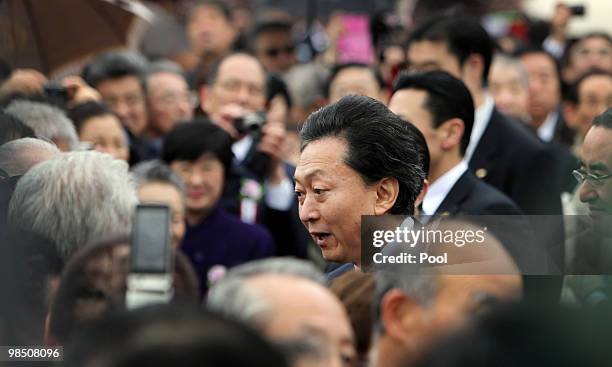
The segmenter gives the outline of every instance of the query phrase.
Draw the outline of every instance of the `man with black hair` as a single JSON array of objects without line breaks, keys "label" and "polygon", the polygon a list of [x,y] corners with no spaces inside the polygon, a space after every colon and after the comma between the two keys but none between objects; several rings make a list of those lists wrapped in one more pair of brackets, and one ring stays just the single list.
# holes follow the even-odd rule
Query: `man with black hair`
[{"label": "man with black hair", "polygon": [[541,49],[527,49],[519,52],[517,56],[520,60],[528,74],[528,101],[527,108],[530,118],[528,122],[531,127],[544,142],[558,142],[567,145],[571,145],[573,136],[571,131],[568,127],[561,111],[560,104],[562,92],[562,86],[559,66],[557,61],[552,55]]},{"label": "man with black hair", "polygon": [[412,32],[407,49],[409,65],[412,70],[425,71],[441,69],[462,80],[472,95],[475,107],[474,123],[470,137],[470,143],[467,147],[464,156],[469,168],[475,175],[508,195],[526,214],[556,214],[561,212],[560,196],[557,187],[554,160],[552,154],[546,146],[517,122],[509,120],[496,110],[492,97],[488,95],[485,88],[494,48],[492,40],[476,19],[465,17],[449,17],[439,16],[430,19],[418,27]]},{"label": "man with black hair", "polygon": [[320,248],[326,260],[347,263],[333,272],[335,276],[361,265],[361,248],[360,225],[362,215],[382,215],[386,214],[413,215],[418,195],[422,192],[425,175],[422,158],[419,154],[415,136],[420,133],[415,129],[411,130],[406,123],[379,102],[369,97],[350,95],[310,115],[300,131],[301,145],[300,160],[295,172],[295,191],[298,199],[300,219]]},{"label": "man with black hair", "polygon": [[571,43],[566,48],[563,57],[562,73],[564,81],[569,84],[573,84],[579,78],[588,71],[594,68],[610,72],[612,72],[612,37],[607,32],[592,32],[585,35]]},{"label": "man with black hair", "polygon": [[569,126],[575,133],[575,138],[573,142],[572,141],[575,154],[580,155],[581,147],[583,141],[595,117],[605,112],[608,108],[612,106],[612,72],[594,69],[581,76],[569,89],[565,99],[563,110]]},{"label": "man with black hair", "polygon": [[142,137],[147,127],[148,115],[143,81],[148,62],[140,55],[130,52],[108,52],[97,57],[83,69],[83,79],[90,85],[97,89],[103,100],[120,119],[129,135],[130,145],[130,163],[134,164],[140,161],[155,158],[156,154]]},{"label": "man with black hair", "polygon": [[386,104],[388,96],[385,92],[384,80],[378,71],[365,64],[355,62],[351,63],[339,64],[333,67],[326,86],[327,97],[330,103],[335,103],[345,95],[354,94],[367,96],[378,100]]},{"label": "man with black hair", "polygon": [[394,91],[389,104],[390,109],[404,119],[416,125],[424,135],[430,152],[431,162],[428,178],[430,185],[422,205],[422,214],[429,215],[445,213],[478,215],[485,214],[520,214],[520,211],[508,197],[493,187],[477,179],[468,169],[463,157],[469,141],[473,123],[474,109],[470,92],[460,80],[443,71],[433,71],[424,73],[410,74],[401,74],[395,82]]},{"label": "man with black hair", "polygon": [[251,43],[254,54],[262,64],[267,72],[281,74],[288,72],[292,66],[296,64],[295,43],[292,37],[292,27],[291,23],[281,20],[272,20],[256,23],[251,32]]},{"label": "man with black hair", "polygon": [[275,255],[274,239],[266,229],[258,225],[245,223],[224,209],[221,200],[228,178],[231,174],[233,154],[231,148],[231,137],[222,129],[208,121],[202,119],[191,122],[177,125],[167,136],[162,149],[162,158],[174,172],[180,175],[186,185],[186,217],[187,228],[181,248],[189,257],[199,275],[202,291],[206,290],[208,285],[209,271],[217,264],[228,268],[248,261]]}]

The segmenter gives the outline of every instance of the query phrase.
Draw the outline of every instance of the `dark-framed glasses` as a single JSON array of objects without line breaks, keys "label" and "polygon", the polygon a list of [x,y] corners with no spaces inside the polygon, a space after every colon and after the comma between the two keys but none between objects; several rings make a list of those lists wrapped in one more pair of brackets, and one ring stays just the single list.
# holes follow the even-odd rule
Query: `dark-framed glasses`
[{"label": "dark-framed glasses", "polygon": [[588,181],[591,185],[596,186],[602,186],[605,182],[605,180],[609,179],[612,175],[612,174],[602,175],[596,175],[591,173],[587,173],[582,170],[573,170],[572,173],[575,178],[579,184],[585,183],[583,182]]}]

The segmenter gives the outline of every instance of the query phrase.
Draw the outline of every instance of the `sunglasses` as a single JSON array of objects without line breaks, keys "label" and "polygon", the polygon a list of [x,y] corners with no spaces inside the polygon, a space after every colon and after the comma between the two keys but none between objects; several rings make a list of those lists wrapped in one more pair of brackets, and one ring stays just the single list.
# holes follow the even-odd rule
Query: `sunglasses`
[{"label": "sunglasses", "polygon": [[264,51],[266,55],[273,58],[277,57],[282,53],[288,54],[292,54],[295,50],[295,46],[291,45],[289,46],[281,47],[275,48],[277,47],[269,48]]}]

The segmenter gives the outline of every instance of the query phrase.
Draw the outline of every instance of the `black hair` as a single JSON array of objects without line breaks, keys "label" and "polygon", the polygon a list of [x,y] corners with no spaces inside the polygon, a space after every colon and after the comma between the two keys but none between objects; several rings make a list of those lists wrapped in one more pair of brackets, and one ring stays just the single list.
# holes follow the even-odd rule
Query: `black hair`
[{"label": "black hair", "polygon": [[91,86],[96,87],[100,83],[109,79],[117,79],[129,76],[133,76],[137,77],[142,85],[147,65],[146,59],[136,53],[130,52],[108,52],[97,57],[83,69],[82,74],[83,79]]},{"label": "black hair", "polygon": [[197,0],[189,9],[187,13],[188,17],[187,21],[189,21],[191,16],[196,9],[202,6],[211,6],[217,9],[224,17],[229,23],[233,20],[233,16],[230,8],[225,1],[215,0]]},{"label": "black hair", "polygon": [[29,137],[35,137],[35,134],[32,128],[27,125],[17,118],[0,110],[0,145],[10,141],[22,138]]},{"label": "black hair", "polygon": [[460,65],[464,63],[471,54],[478,54],[482,56],[484,64],[482,79],[482,85],[486,85],[495,47],[495,43],[487,32],[480,24],[477,18],[459,15],[450,17],[444,14],[440,14],[429,18],[420,25],[410,34],[408,42],[408,47],[414,42],[426,41],[439,42],[445,42],[450,53],[457,57]]},{"label": "black hair", "polygon": [[289,108],[292,106],[292,100],[288,88],[286,84],[281,77],[274,74],[268,74],[266,82],[266,104],[268,105],[275,96],[280,95],[283,97]]},{"label": "black hair", "polygon": [[608,129],[612,129],[612,108],[608,108],[605,112],[598,116],[594,118],[592,125],[593,126],[600,126]]},{"label": "black hair", "polygon": [[463,156],[470,141],[470,137],[474,120],[474,103],[471,94],[463,82],[444,71],[432,71],[424,73],[403,73],[399,75],[394,84],[394,93],[403,89],[414,89],[424,91],[427,95],[423,107],[428,110],[432,118],[432,127],[437,128],[446,121],[453,118],[458,118],[462,120],[464,124],[464,131],[461,141],[460,149]]},{"label": "black hair", "polygon": [[164,140],[161,157],[164,162],[169,165],[175,160],[195,161],[201,157],[204,153],[212,153],[216,158],[220,160],[224,167],[226,175],[229,174],[233,157],[233,154],[231,149],[232,139],[230,135],[222,129],[205,118],[197,118],[190,122],[182,123],[177,124],[167,135]]},{"label": "black hair", "polygon": [[348,62],[334,65],[331,70],[329,77],[327,78],[324,90],[325,92],[325,97],[329,99],[331,85],[337,76],[344,70],[351,68],[360,68],[365,69],[371,72],[377,83],[380,89],[384,89],[385,85],[384,79],[381,74],[378,70],[364,63],[354,62]]},{"label": "black hair", "polygon": [[107,116],[107,115],[116,116],[107,106],[101,103],[93,101],[89,101],[75,106],[68,111],[68,116],[73,122],[78,134],[80,132],[84,125],[86,121],[94,117]]},{"label": "black hair", "polygon": [[594,76],[606,76],[612,79],[612,73],[599,69],[592,69],[582,75],[569,87],[565,97],[566,101],[572,104],[577,105],[580,101],[579,91],[580,87],[584,81]]},{"label": "black hair", "polygon": [[286,367],[287,362],[281,353],[255,331],[239,322],[199,307],[175,304],[149,306],[134,310],[117,312],[93,325],[66,348],[66,366],[71,367],[92,365],[121,367],[128,366],[172,366],[176,367],[199,366],[220,367],[224,366],[247,367]]},{"label": "black hair", "polygon": [[328,137],[334,137],[344,140],[348,146],[343,162],[358,173],[366,184],[370,185],[384,178],[396,178],[399,184],[398,198],[388,213],[401,215],[413,214],[415,201],[423,186],[425,175],[420,159],[415,136],[419,134],[417,129],[411,129],[403,120],[393,113],[383,104],[369,97],[353,95],[343,97],[337,102],[322,108],[310,115],[304,123],[300,133],[302,152],[309,143]]},{"label": "black hair", "polygon": [[291,33],[292,28],[292,24],[287,21],[274,19],[276,20],[268,20],[259,22],[254,25],[250,32],[250,37],[251,43],[254,43],[258,36],[264,33],[269,32],[280,32]]}]

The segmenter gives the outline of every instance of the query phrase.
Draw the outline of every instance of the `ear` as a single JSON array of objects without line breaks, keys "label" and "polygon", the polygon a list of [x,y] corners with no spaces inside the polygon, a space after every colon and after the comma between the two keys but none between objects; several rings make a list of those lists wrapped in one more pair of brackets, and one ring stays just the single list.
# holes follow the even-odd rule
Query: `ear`
[{"label": "ear", "polygon": [[380,308],[380,317],[384,327],[385,333],[395,340],[401,341],[405,345],[411,343],[412,335],[421,328],[423,321],[423,312],[421,307],[409,297],[401,289],[391,289],[382,297]]},{"label": "ear", "polygon": [[379,181],[376,188],[376,194],[375,215],[381,215],[386,213],[392,208],[396,201],[399,194],[399,181],[395,178],[387,177]]},{"label": "ear", "polygon": [[462,120],[458,118],[453,118],[443,123],[440,127],[443,129],[437,128],[443,132],[441,147],[444,150],[450,150],[460,145],[461,141],[465,128],[464,124]]},{"label": "ear", "polygon": [[419,208],[423,201],[427,193],[429,187],[429,183],[428,179],[425,179],[423,183],[423,187],[421,191],[417,197],[415,203],[415,214],[418,214]]}]

